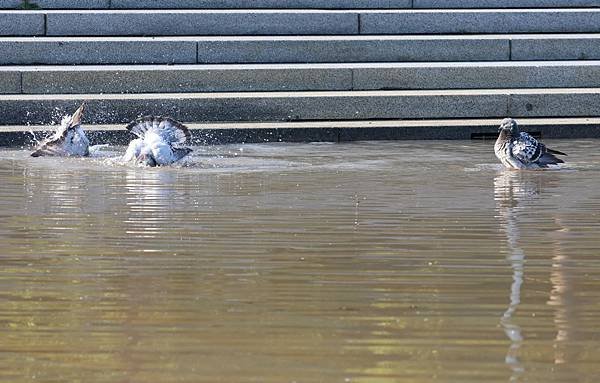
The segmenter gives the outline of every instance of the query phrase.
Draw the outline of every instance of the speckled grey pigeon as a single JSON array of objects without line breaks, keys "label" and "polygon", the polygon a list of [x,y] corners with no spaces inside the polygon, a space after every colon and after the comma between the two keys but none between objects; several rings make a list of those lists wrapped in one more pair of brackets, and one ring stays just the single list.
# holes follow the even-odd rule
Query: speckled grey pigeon
[{"label": "speckled grey pigeon", "polygon": [[565,162],[561,159],[554,155],[566,155],[565,153],[555,150],[550,149],[530,135],[525,132],[520,132],[517,122],[513,119],[507,118],[501,122],[499,129],[499,135],[495,143],[494,149],[497,157],[503,165],[510,169],[535,169],[546,168],[550,165],[555,165]]},{"label": "speckled grey pigeon", "polygon": [[36,149],[31,155],[32,157],[49,156],[89,156],[89,142],[81,125],[81,121],[85,107],[85,103],[83,103],[72,116],[65,117],[62,121],[61,125],[52,136],[48,138],[39,144]]}]

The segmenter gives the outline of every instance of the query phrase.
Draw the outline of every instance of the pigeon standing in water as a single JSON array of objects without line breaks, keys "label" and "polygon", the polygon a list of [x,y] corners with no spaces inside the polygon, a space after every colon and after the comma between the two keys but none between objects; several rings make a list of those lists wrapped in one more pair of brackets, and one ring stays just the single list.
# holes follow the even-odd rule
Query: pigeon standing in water
[{"label": "pigeon standing in water", "polygon": [[81,125],[81,121],[85,107],[85,103],[83,103],[72,116],[66,117],[62,121],[61,125],[52,136],[41,142],[31,156],[35,157],[46,156],[89,156],[89,142]]},{"label": "pigeon standing in water", "polygon": [[126,162],[134,162],[148,166],[160,166],[172,164],[189,154],[193,150],[181,146],[190,142],[191,134],[187,127],[179,122],[167,117],[151,116],[147,116],[138,119],[130,123],[127,128],[131,133],[138,137],[131,141],[123,159]]},{"label": "pigeon standing in water", "polygon": [[502,120],[499,130],[499,136],[496,141],[494,148],[497,158],[501,161],[503,165],[510,169],[535,169],[546,168],[550,165],[555,165],[565,162],[554,155],[566,155],[565,153],[548,148],[526,132],[520,132],[517,122],[510,118]]}]

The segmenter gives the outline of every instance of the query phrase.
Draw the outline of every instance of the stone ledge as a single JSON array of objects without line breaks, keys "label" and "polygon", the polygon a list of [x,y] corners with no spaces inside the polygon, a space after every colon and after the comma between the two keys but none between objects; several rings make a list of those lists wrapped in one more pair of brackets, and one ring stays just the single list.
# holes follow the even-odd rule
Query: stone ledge
[{"label": "stone ledge", "polygon": [[391,34],[416,35],[443,34],[572,33],[600,33],[600,9],[591,8],[553,9],[509,9],[391,10],[312,10],[308,9],[290,10],[82,10],[0,11],[0,35],[15,36],[24,35],[75,36],[210,36],[233,35],[245,36],[260,35],[341,35],[364,34],[368,35]]},{"label": "stone ledge", "polygon": [[466,8],[470,9],[483,8],[570,8],[593,7],[600,7],[600,0],[413,0],[413,4],[414,8],[446,9],[455,8]]},{"label": "stone ledge", "polygon": [[0,14],[0,36],[39,36],[45,34],[45,22],[43,13],[36,13],[22,11],[24,12],[13,12],[4,14]]},{"label": "stone ledge", "polygon": [[483,37],[464,38],[460,36],[430,37],[383,36],[379,37],[358,36],[354,39],[334,37],[329,39],[294,37],[283,39],[264,38],[246,39],[206,39],[198,40],[198,63],[276,63],[311,62],[315,63],[338,62],[416,62],[439,61],[495,61],[508,60],[510,56],[509,40],[502,37],[493,38]]},{"label": "stone ledge", "polygon": [[[265,123],[185,124],[192,130],[192,144],[196,145],[242,143],[282,142],[336,142],[366,140],[382,140],[467,139],[484,137],[493,140],[496,135],[500,119],[477,119],[473,120],[416,120],[358,121]],[[539,135],[543,138],[596,138],[600,136],[600,118],[557,118],[553,119],[518,119],[523,130]],[[125,145],[133,138],[123,125],[84,125],[87,134],[93,144]],[[29,147],[33,146],[31,131],[38,133],[50,131],[47,126],[0,126],[0,147]]]},{"label": "stone ledge", "polygon": [[116,39],[95,40],[82,38],[80,39],[26,38],[20,39],[0,39],[0,65],[63,64],[135,64],[139,63],[148,64],[195,63],[197,44],[193,41],[185,41],[141,39],[136,40]]},{"label": "stone ledge", "polygon": [[496,62],[408,63],[275,64],[185,65],[32,66],[10,66],[0,67],[0,93],[15,94],[151,93],[238,92],[275,91],[414,90],[441,89],[475,89],[600,87],[600,61],[588,61],[514,62],[502,61]]},{"label": "stone ledge", "polygon": [[132,11],[128,12],[116,11],[80,12],[46,12],[47,23],[45,35],[52,36],[169,36],[192,35],[320,35],[358,34],[358,16],[354,13],[303,10],[299,11],[202,11],[186,10],[185,12],[169,11]]},{"label": "stone ledge", "polygon": [[508,115],[515,117],[587,117],[597,115],[597,107],[600,103],[600,88],[554,88],[550,89],[513,89],[382,91],[272,92],[190,93],[47,95],[0,95],[1,124],[24,124],[49,123],[55,119],[52,113],[63,114],[76,108],[82,100],[88,103],[86,118],[89,123],[124,123],[138,116],[148,114],[171,115],[176,119],[188,121],[227,121],[247,122],[336,120],[475,118],[498,118]]},{"label": "stone ledge", "polygon": [[[108,9],[111,0],[31,0],[43,9]],[[0,9],[16,9],[23,2],[20,0],[0,0]]]},{"label": "stone ledge", "polygon": [[[408,9],[412,7],[425,9],[478,8],[567,8],[600,7],[600,0],[412,0],[370,0],[366,2],[362,0],[201,0],[62,0],[35,0],[35,3],[45,9],[185,9],[303,9]],[[21,0],[0,0],[0,9],[14,9],[20,5]]]},{"label": "stone ledge", "polygon": [[103,94],[67,95],[0,95],[0,108],[3,112],[0,123],[5,124],[49,123],[55,119],[52,113],[65,113],[75,108],[84,100],[89,104],[85,115],[89,123],[124,123],[140,115],[150,114],[171,115],[179,120],[194,121],[277,121],[377,119],[401,118],[500,117],[506,113],[508,105],[508,92],[487,90],[469,91],[454,90],[450,91],[403,91],[265,92],[209,93]]},{"label": "stone ledge", "polygon": [[235,36],[203,37],[191,36],[169,37],[0,37],[0,65],[75,64],[191,64],[198,62],[204,64],[272,63],[391,62],[443,62],[498,61],[569,60],[600,60],[600,34],[509,34],[505,35],[469,35],[413,36],[409,35],[381,36],[348,35],[340,36]]},{"label": "stone ledge", "polygon": [[360,16],[360,34],[452,34],[517,33],[595,33],[600,32],[600,10],[594,9],[582,9],[514,10],[421,10],[399,11],[361,11]]},{"label": "stone ledge", "polygon": [[385,9],[407,8],[411,8],[411,0],[299,0],[204,0],[200,1],[196,0],[112,0],[112,8],[119,9],[173,9],[177,8],[200,9],[301,9]]}]

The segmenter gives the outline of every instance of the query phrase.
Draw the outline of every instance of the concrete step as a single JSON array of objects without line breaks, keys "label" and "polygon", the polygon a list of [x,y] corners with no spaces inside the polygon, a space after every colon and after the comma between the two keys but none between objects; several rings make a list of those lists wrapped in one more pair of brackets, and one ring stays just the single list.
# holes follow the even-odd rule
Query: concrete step
[{"label": "concrete step", "polygon": [[164,9],[173,8],[214,8],[245,9],[258,8],[298,8],[343,9],[387,9],[420,8],[445,9],[450,8],[550,8],[575,7],[600,7],[600,0],[411,0],[363,0],[226,0],[206,0],[202,1],[194,0],[112,0],[112,8],[134,9],[139,8],[153,9],[160,8]]},{"label": "concrete step", "polygon": [[196,122],[205,121],[298,121],[323,120],[410,119],[464,118],[498,118],[510,115],[516,117],[587,117],[596,115],[600,101],[600,88],[553,88],[549,89],[424,90],[418,91],[343,91],[311,92],[183,93],[120,94],[44,95],[0,95],[1,124],[46,124],[57,120],[58,115],[74,110],[82,101],[87,101],[86,122],[91,123],[124,123],[140,115],[150,114],[171,115],[180,120]]},{"label": "concrete step", "polygon": [[[508,60],[510,56],[510,43],[507,37],[471,36],[435,36],[379,36],[375,37],[357,36],[295,36],[281,37],[267,36],[263,37],[104,37],[38,37],[0,38],[0,65],[59,64],[142,64],[235,63],[290,62],[360,62],[383,61],[467,61]],[[573,49],[585,44],[591,58],[595,53],[600,58],[600,47],[587,39],[581,43],[577,43]]]},{"label": "concrete step", "polygon": [[472,34],[495,33],[591,33],[600,32],[600,9],[508,9],[504,10],[492,9],[474,10],[470,9],[430,10],[394,10],[364,11],[360,12],[360,34]]},{"label": "concrete step", "polygon": [[[600,0],[258,0],[117,0],[33,0],[38,5],[44,9],[188,9],[310,9],[388,9],[421,8],[441,9],[449,8],[551,8],[600,7]],[[0,9],[15,9],[21,4],[21,0],[0,0]]]},{"label": "concrete step", "polygon": [[[497,136],[500,119],[452,119],[448,120],[370,120],[348,121],[305,122],[249,123],[185,123],[192,131],[192,145],[243,143],[286,142],[342,142],[364,140],[388,140],[441,139],[450,140],[484,139],[492,141]],[[600,118],[556,118],[536,119],[527,118],[519,120],[520,127],[524,130],[544,139],[553,138],[595,138],[600,136]],[[0,147],[33,147],[33,136],[41,137],[50,130],[48,126],[22,126],[0,126]],[[86,133],[92,144],[126,145],[133,137],[125,128],[125,124],[113,125],[98,125],[84,124]],[[490,141],[490,152],[494,151]]]},{"label": "concrete step", "polygon": [[194,0],[112,0],[111,8],[137,9],[141,8],[149,9],[190,8],[211,8],[215,9],[222,8],[228,9],[277,8],[297,8],[344,9],[390,9],[415,8],[431,8],[435,9],[448,8],[548,8],[571,7],[600,7],[600,0],[411,0],[372,0],[226,0],[206,0],[202,1]]},{"label": "concrete step", "polygon": [[[105,9],[110,7],[110,0],[33,0],[30,2],[35,4],[44,9]],[[22,4],[22,0],[0,0],[0,9],[17,9]]]},{"label": "concrete step", "polygon": [[210,36],[215,35],[317,35],[380,34],[483,34],[508,33],[600,33],[600,9],[589,8],[577,9],[554,9],[545,9],[423,10],[355,10],[334,11],[320,10],[106,10],[82,10],[0,11],[0,35],[9,36],[31,35],[62,36],[163,36],[196,35]]},{"label": "concrete step", "polygon": [[477,89],[528,88],[600,88],[600,61],[563,61],[527,62],[413,63],[303,64],[244,64],[222,65],[125,65],[91,66],[15,66],[0,67],[0,94],[71,94],[106,93],[168,93],[278,91],[357,90]]},{"label": "concrete step", "polygon": [[[7,36],[168,36],[195,35],[324,35],[357,34],[359,30],[358,13],[349,11],[299,10],[44,10],[36,11],[0,11],[0,35]],[[10,27],[16,23],[20,23],[18,31]]]},{"label": "concrete step", "polygon": [[[413,0],[413,8],[434,9],[457,9],[455,8],[470,9],[499,8],[570,8],[593,7],[600,7],[600,0]],[[139,0],[128,0],[131,2]],[[151,0],[146,1],[153,2]]]},{"label": "concrete step", "polygon": [[391,62],[437,62],[566,60],[600,60],[600,34],[509,34],[505,35],[379,36],[303,36],[223,37],[62,37],[0,37],[0,65],[127,64],[196,64],[279,63]]},{"label": "concrete step", "polygon": [[[34,0],[42,9],[165,9],[392,9],[411,8],[411,0],[291,0]],[[0,9],[15,9],[20,5],[21,0],[0,0]]]},{"label": "concrete step", "polygon": [[206,37],[198,40],[198,63],[252,63],[343,62],[435,62],[458,61],[500,61],[505,60],[526,61],[549,60],[591,60],[600,59],[600,34],[493,34],[491,35],[438,35],[434,36],[422,35],[334,36],[225,37],[217,38]]}]

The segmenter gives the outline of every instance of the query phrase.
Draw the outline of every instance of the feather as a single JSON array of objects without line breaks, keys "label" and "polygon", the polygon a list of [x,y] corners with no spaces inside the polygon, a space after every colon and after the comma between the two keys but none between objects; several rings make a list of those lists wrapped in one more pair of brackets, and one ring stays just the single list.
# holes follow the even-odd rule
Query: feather
[{"label": "feather", "polygon": [[550,153],[544,153],[539,159],[537,162],[541,165],[543,166],[559,164],[560,163],[564,163],[564,161]]},{"label": "feather", "polygon": [[512,141],[512,150],[513,156],[520,160],[522,162],[526,164],[531,163],[537,161],[545,149],[545,146],[539,142],[532,136],[524,132],[521,132],[517,139]]},{"label": "feather", "polygon": [[518,125],[514,120],[509,118],[502,121],[500,128],[500,133],[494,147],[495,154],[507,168],[520,169],[538,169],[565,162],[555,156],[557,155],[567,155],[557,150],[549,149],[542,143],[537,140],[526,132],[520,132]]},{"label": "feather", "polygon": [[172,145],[178,144],[181,145],[191,141],[191,134],[188,128],[179,122],[169,117],[151,116],[145,116],[132,121],[126,128],[133,134],[142,139],[144,139],[149,132],[153,132],[160,136],[163,140]]},{"label": "feather", "polygon": [[144,116],[128,124],[127,129],[138,138],[132,140],[123,159],[124,161],[128,162],[133,160],[140,164],[151,166],[157,166],[168,165],[180,160],[193,150],[182,146],[191,140],[191,134],[188,128],[184,125],[177,121],[167,117],[153,116]]},{"label": "feather", "polygon": [[552,154],[568,156],[567,154],[560,151],[548,148],[547,147],[547,152]]},{"label": "feather", "polygon": [[189,148],[174,148],[173,151],[173,155],[175,159],[175,161],[179,161],[193,151]]},{"label": "feather", "polygon": [[72,128],[80,125],[86,105],[84,101],[81,105],[75,112],[71,117],[70,129],[71,128]]},{"label": "feather", "polygon": [[64,118],[60,126],[55,132],[53,136],[45,140],[38,145],[36,149],[31,155],[32,157],[49,156],[89,156],[89,142],[83,130],[80,125],[86,105],[84,103],[70,116]]},{"label": "feather", "polygon": [[79,126],[80,126],[86,104],[85,105],[85,101],[72,115],[63,119],[60,126],[55,133],[54,138],[57,139],[61,138],[65,139],[69,131]]},{"label": "feather", "polygon": [[42,145],[38,148],[32,153],[31,152],[31,157],[52,156],[65,156],[69,154],[56,142],[49,142]]}]

